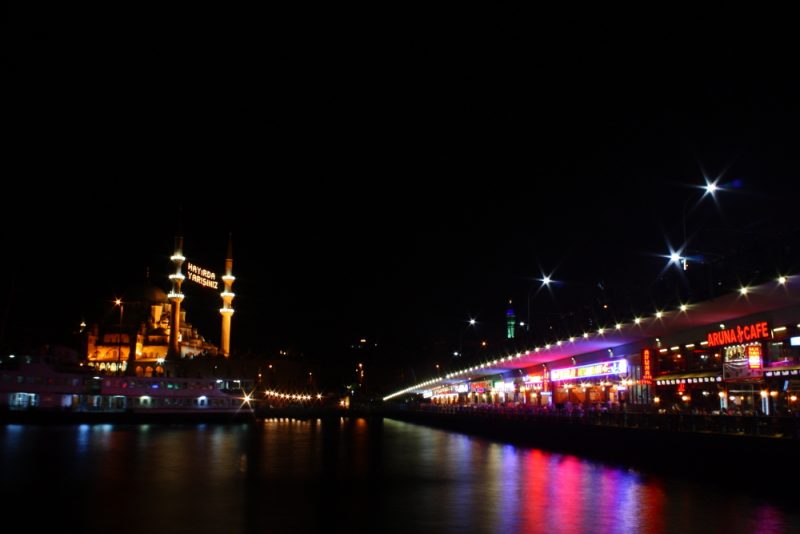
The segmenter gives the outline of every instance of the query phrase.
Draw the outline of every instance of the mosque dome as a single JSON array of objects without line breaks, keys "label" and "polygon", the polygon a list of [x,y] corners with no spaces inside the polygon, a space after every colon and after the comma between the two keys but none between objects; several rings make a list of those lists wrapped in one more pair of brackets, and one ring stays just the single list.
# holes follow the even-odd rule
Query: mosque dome
[{"label": "mosque dome", "polygon": [[167,293],[159,287],[146,281],[145,283],[135,286],[127,290],[122,299],[131,303],[136,302],[154,304],[166,303],[168,300]]}]

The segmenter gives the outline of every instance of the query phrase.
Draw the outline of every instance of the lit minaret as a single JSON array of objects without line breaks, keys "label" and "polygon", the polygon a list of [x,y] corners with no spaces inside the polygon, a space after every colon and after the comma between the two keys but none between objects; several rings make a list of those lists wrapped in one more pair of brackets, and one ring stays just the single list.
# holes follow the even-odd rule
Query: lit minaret
[{"label": "lit minaret", "polygon": [[180,305],[185,296],[181,292],[181,286],[185,276],[181,273],[182,265],[186,258],[182,255],[183,244],[183,240],[182,236],[176,236],[175,241],[175,252],[170,258],[175,267],[175,273],[168,275],[173,287],[167,297],[171,303],[170,337],[169,356],[173,358],[180,358]]},{"label": "lit minaret", "polygon": [[515,335],[515,329],[516,321],[515,312],[511,306],[513,301],[509,300],[509,307],[506,313],[507,333],[507,339],[514,339]]},{"label": "lit minaret", "polygon": [[224,289],[221,295],[223,306],[219,311],[222,317],[221,340],[221,353],[227,358],[230,354],[231,319],[234,312],[232,305],[232,301],[235,295],[232,291],[232,285],[236,278],[232,274],[232,267],[233,263],[232,254],[232,239],[230,235],[225,263],[225,273],[222,277],[224,284]]}]

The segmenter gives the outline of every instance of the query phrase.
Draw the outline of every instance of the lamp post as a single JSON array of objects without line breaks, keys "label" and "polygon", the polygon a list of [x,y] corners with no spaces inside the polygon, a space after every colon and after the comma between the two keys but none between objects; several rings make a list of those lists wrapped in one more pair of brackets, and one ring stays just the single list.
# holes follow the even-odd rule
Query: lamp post
[{"label": "lamp post", "polygon": [[460,330],[459,335],[459,349],[457,353],[456,352],[456,357],[463,358],[463,336],[465,332],[470,326],[475,326],[477,321],[473,318],[471,318],[467,321],[467,325],[464,328]]},{"label": "lamp post", "polygon": [[120,312],[119,324],[118,339],[118,350],[117,375],[121,374],[121,356],[122,342],[123,324],[123,320],[124,306],[120,298],[115,299],[115,305],[119,306]]},{"label": "lamp post", "polygon": [[[527,299],[526,327],[527,337],[530,342],[530,324],[531,326],[530,317],[530,305],[532,296],[532,292],[535,286],[531,285],[528,292]],[[547,275],[543,275],[542,279],[536,279],[541,282],[537,289],[537,294],[543,287],[548,287],[552,281],[551,277]]]},{"label": "lamp post", "polygon": [[[688,246],[686,224],[687,209],[689,204],[693,197],[688,197],[684,202],[682,209],[682,221],[683,243],[682,247],[679,251],[683,252],[688,252]],[[702,186],[703,194],[697,201],[698,205],[706,195],[710,195],[714,197],[716,192],[719,188],[717,184],[718,179],[712,182],[706,181],[706,185]],[[688,257],[685,255],[678,258],[681,262],[683,270],[687,270],[688,266]],[[673,261],[678,262],[673,257]]]}]

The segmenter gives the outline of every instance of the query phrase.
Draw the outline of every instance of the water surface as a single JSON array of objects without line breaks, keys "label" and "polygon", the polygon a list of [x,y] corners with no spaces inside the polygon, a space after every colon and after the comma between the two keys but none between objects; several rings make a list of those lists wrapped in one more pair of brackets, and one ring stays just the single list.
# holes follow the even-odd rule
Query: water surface
[{"label": "water surface", "polygon": [[70,531],[127,533],[346,532],[462,533],[469,532],[593,533],[800,532],[800,515],[785,501],[759,496],[759,490],[644,474],[625,468],[391,420],[337,419],[326,421],[269,420],[254,426],[179,425],[0,426],[0,496],[6,511],[39,510],[25,519],[29,528],[52,526]]}]

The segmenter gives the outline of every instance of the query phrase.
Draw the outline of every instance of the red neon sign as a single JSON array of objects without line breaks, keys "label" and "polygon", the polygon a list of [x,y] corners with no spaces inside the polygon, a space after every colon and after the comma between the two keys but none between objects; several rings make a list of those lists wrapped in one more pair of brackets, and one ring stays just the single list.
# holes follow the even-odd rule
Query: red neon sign
[{"label": "red neon sign", "polygon": [[642,367],[643,371],[642,378],[643,383],[648,385],[652,383],[651,355],[650,349],[646,348],[642,350]]},{"label": "red neon sign", "polygon": [[750,324],[708,333],[707,338],[708,346],[711,347],[741,343],[762,339],[770,338],[770,332],[767,321]]},{"label": "red neon sign", "polygon": [[748,345],[746,348],[746,353],[748,360],[748,367],[751,369],[758,369],[762,368],[762,350],[761,345]]}]

